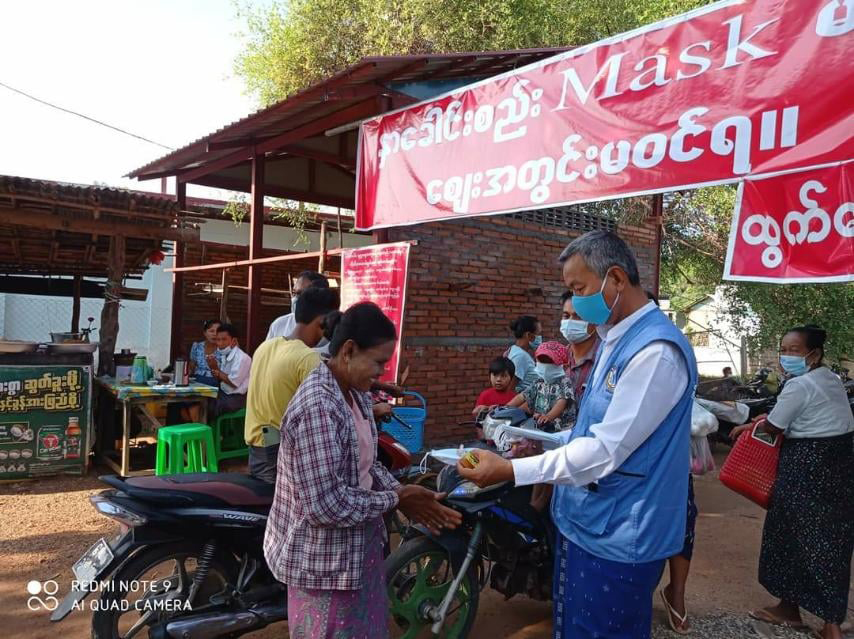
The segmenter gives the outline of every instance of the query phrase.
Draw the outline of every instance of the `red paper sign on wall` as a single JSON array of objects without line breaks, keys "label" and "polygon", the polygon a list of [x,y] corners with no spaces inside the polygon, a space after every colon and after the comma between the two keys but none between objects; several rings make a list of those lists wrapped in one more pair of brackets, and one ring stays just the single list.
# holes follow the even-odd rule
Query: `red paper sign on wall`
[{"label": "red paper sign on wall", "polygon": [[854,281],[854,163],[849,162],[835,166],[759,179],[749,179],[740,184],[732,225],[724,276],[725,279],[773,282],[841,282]]},{"label": "red paper sign on wall", "polygon": [[398,342],[391,360],[386,367],[386,371],[380,381],[396,383],[398,373],[408,270],[408,262],[410,246],[409,242],[403,242],[345,250],[342,254],[342,275],[341,308],[345,310],[356,303],[367,301],[376,303],[395,325],[398,336]]},{"label": "red paper sign on wall", "polygon": [[854,115],[851,108],[851,88],[854,84],[854,0],[727,0],[470,85],[456,92],[364,122],[361,127],[356,207],[358,228],[365,229],[539,208],[737,181],[747,176],[842,161],[854,157]]}]

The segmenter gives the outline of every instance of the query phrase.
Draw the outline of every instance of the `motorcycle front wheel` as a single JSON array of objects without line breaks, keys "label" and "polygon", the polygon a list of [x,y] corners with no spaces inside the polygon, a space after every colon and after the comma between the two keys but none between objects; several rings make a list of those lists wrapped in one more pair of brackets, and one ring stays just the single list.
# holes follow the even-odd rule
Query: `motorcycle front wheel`
[{"label": "motorcycle front wheel", "polygon": [[189,542],[180,542],[151,547],[139,553],[102,585],[100,599],[92,604],[96,606],[92,621],[92,639],[128,639],[148,637],[148,628],[155,623],[191,613],[193,609],[208,604],[210,597],[226,589],[226,585],[236,583],[237,563],[229,556],[217,553],[209,560],[207,573],[189,601],[191,587],[200,565],[203,549],[201,544]]},{"label": "motorcycle front wheel", "polygon": [[443,639],[465,639],[471,630],[477,613],[479,594],[479,586],[476,566],[470,566],[457,591],[439,635],[432,635],[431,628],[433,622],[426,613],[430,610],[437,609],[448,591],[454,578],[447,551],[429,537],[418,537],[405,542],[392,552],[384,564],[390,604],[390,636],[396,639],[415,639],[439,637]]}]

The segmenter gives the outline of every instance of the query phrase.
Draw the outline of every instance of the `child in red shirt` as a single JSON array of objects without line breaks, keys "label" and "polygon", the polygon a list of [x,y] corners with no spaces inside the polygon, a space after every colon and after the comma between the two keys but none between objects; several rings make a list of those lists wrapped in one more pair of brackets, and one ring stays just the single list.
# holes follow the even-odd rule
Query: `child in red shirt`
[{"label": "child in red shirt", "polygon": [[515,366],[511,360],[505,357],[498,357],[491,362],[489,367],[491,387],[483,391],[479,396],[472,414],[476,416],[482,411],[495,406],[505,406],[517,395],[513,386],[513,381],[515,374]]}]

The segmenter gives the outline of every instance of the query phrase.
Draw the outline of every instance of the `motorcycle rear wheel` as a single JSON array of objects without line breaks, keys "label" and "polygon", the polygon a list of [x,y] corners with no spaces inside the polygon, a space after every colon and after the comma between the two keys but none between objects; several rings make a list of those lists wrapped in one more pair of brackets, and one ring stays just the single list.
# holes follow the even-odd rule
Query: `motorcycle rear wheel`
[{"label": "motorcycle rear wheel", "polygon": [[386,560],[384,566],[387,580],[391,622],[390,626],[391,636],[397,639],[415,639],[439,637],[443,639],[467,639],[476,618],[479,596],[479,587],[476,565],[471,565],[461,583],[439,635],[431,634],[432,621],[423,614],[428,607],[438,607],[450,587],[453,577],[447,551],[429,537],[418,537],[402,543]]},{"label": "motorcycle rear wheel", "polygon": [[[92,619],[92,639],[141,639],[148,636],[147,628],[151,625],[169,618],[180,616],[181,612],[168,611],[168,605],[155,603],[156,600],[175,599],[186,602],[189,586],[193,580],[203,548],[201,544],[190,542],[178,542],[151,547],[141,552],[115,573],[103,591]],[[191,604],[193,608],[206,604],[210,596],[222,591],[226,585],[236,583],[238,567],[231,557],[217,552],[210,562],[209,571]],[[183,591],[179,595],[179,586]]]}]

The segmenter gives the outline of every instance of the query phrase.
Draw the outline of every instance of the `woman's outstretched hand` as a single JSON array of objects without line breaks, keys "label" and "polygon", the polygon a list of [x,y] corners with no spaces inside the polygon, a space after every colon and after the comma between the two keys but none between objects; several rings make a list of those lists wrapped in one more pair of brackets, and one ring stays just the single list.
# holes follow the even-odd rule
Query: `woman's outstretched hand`
[{"label": "woman's outstretched hand", "polygon": [[457,527],[462,521],[462,517],[460,513],[439,503],[446,495],[445,493],[438,493],[417,485],[403,485],[397,491],[399,502],[398,507],[409,519],[425,525],[434,534],[439,534],[443,528],[452,529]]}]

